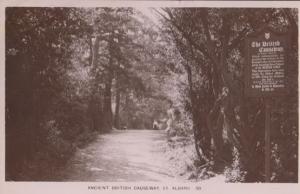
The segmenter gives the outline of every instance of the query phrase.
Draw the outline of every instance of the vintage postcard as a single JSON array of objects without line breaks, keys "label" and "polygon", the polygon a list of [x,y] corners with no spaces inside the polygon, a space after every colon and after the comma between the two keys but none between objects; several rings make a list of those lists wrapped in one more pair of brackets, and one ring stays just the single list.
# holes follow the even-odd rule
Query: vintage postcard
[{"label": "vintage postcard", "polygon": [[67,1],[36,1],[5,1],[0,3],[1,65],[1,178],[0,193],[8,194],[27,193],[207,193],[286,193],[293,194],[299,192],[299,95],[298,90],[299,46],[299,2],[265,1],[98,1],[91,0]]}]

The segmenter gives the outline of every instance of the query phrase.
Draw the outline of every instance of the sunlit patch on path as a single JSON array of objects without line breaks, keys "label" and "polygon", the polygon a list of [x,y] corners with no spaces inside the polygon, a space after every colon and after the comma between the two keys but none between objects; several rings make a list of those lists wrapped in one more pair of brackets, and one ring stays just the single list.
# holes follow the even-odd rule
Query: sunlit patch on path
[{"label": "sunlit patch on path", "polygon": [[169,181],[175,179],[168,169],[168,163],[166,158],[162,149],[164,147],[161,145],[166,143],[166,136],[164,131],[152,130],[126,130],[122,131],[114,131],[108,134],[100,135],[95,142],[84,148],[77,151],[73,158],[69,162],[62,177],[63,181],[97,181],[101,182],[106,181],[112,182],[117,181]]}]

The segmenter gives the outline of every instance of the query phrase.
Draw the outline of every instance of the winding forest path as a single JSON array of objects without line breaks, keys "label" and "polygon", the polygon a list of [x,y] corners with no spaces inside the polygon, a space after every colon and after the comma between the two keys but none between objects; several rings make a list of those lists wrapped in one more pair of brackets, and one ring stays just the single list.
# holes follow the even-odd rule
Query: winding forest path
[{"label": "winding forest path", "polygon": [[109,181],[113,182],[120,181],[163,181],[174,180],[173,176],[169,174],[166,158],[164,154],[163,146],[166,142],[166,135],[164,131],[154,130],[125,130],[121,131],[115,130],[111,133],[98,136],[97,140],[85,148],[78,150],[74,156],[69,162],[66,169],[63,170],[65,181],[100,181],[98,182]]}]

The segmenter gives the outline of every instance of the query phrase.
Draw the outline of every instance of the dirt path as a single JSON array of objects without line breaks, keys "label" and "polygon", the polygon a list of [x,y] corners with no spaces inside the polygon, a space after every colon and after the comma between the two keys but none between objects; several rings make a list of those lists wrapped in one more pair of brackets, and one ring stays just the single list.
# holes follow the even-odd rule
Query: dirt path
[{"label": "dirt path", "polygon": [[162,145],[166,143],[166,139],[164,131],[150,130],[126,130],[122,131],[114,131],[109,134],[99,135],[96,141],[85,148],[78,150],[74,156],[69,162],[66,169],[64,169],[64,181],[100,181],[98,182],[109,181],[113,182],[120,181],[163,181],[174,180],[173,176],[169,174],[166,158],[164,155]]}]

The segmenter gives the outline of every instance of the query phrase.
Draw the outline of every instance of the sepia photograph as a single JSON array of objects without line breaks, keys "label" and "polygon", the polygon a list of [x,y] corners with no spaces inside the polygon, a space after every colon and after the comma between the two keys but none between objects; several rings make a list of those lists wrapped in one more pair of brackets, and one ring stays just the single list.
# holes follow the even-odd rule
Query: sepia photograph
[{"label": "sepia photograph", "polygon": [[299,128],[298,123],[298,8],[274,7],[253,8],[247,7],[153,7],[111,6],[101,7],[34,7],[10,6],[5,9],[5,182],[147,182],[160,183],[171,182],[211,184],[234,183],[298,183]]}]

